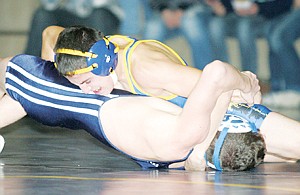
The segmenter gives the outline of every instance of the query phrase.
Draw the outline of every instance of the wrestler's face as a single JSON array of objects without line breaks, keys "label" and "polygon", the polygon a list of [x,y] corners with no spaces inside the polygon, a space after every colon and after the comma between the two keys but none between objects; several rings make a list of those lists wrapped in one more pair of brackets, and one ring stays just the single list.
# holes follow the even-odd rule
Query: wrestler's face
[{"label": "wrestler's face", "polygon": [[85,93],[92,93],[101,95],[105,95],[109,94],[113,90],[114,86],[112,78],[109,76],[99,76],[94,74],[90,72],[87,72],[89,73],[85,73],[71,76],[66,76],[67,79],[72,83],[76,85]]}]

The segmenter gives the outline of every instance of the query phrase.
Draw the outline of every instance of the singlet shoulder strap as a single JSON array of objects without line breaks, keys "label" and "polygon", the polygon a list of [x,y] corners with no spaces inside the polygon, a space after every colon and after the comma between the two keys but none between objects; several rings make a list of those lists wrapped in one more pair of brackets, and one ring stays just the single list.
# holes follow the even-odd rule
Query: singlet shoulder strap
[{"label": "singlet shoulder strap", "polygon": [[[134,39],[134,41],[133,41],[129,44],[127,46],[124,50],[124,52],[126,56],[126,58],[124,58],[123,65],[126,71],[126,75],[128,84],[132,93],[142,94],[144,95],[151,96],[155,96],[151,94],[143,90],[138,84],[135,80],[130,70],[131,70],[131,58],[132,54],[137,46],[142,43],[149,42],[154,42],[161,45],[169,51],[178,58],[182,65],[187,65],[186,63],[173,49],[166,45],[156,40],[138,40]],[[155,97],[161,98],[166,100],[170,100],[178,96],[175,94],[171,94],[167,96],[157,96]]]}]

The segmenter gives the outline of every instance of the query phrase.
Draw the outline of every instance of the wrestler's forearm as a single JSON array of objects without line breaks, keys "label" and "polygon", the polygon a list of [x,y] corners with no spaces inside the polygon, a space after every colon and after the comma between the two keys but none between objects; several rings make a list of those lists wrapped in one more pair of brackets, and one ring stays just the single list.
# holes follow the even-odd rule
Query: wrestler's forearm
[{"label": "wrestler's forearm", "polygon": [[50,26],[45,29],[44,29],[42,37],[42,46],[41,57],[46,60],[53,61],[54,61],[54,52],[53,50],[55,46],[57,39],[61,31],[65,30],[64,29],[63,27],[55,26]]}]

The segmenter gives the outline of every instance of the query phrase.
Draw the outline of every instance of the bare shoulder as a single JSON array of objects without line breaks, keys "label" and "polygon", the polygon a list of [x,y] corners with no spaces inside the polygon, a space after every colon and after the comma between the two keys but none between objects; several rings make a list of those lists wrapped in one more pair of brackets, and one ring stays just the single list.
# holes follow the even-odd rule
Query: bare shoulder
[{"label": "bare shoulder", "polygon": [[131,56],[130,62],[131,66],[130,65],[132,75],[139,85],[150,93],[153,93],[153,89],[158,87],[158,86],[162,87],[160,84],[163,77],[166,77],[165,71],[173,67],[177,64],[170,60],[170,55],[165,51],[161,48],[154,44],[145,42],[146,43],[140,43],[135,49]]},{"label": "bare shoulder", "polygon": [[161,45],[155,42],[140,42],[133,52],[131,57],[132,61],[131,62],[134,69],[131,71],[143,71],[151,73],[151,75],[155,74],[159,74],[159,72],[165,72],[161,69],[165,69],[165,68],[169,69],[174,67],[177,65],[181,65],[180,61],[176,58],[176,56]]},{"label": "bare shoulder", "polygon": [[150,59],[163,61],[164,60],[169,60],[174,58],[174,62],[179,62],[177,63],[181,62],[177,60],[174,55],[171,51],[167,49],[167,47],[163,45],[158,42],[150,41],[146,41],[148,42],[143,42],[139,43],[139,44],[135,50],[135,55],[140,56],[148,57]]},{"label": "bare shoulder", "polygon": [[120,49],[124,49],[127,45],[128,47],[128,44],[132,43],[134,40],[125,36],[121,35],[114,35],[110,37],[109,36],[109,40],[115,44],[117,44],[118,45]]},{"label": "bare shoulder", "polygon": [[[159,89],[164,89],[169,92],[187,97],[190,92],[201,75],[201,71],[192,67],[187,66],[182,63],[179,56],[175,53],[163,46],[156,42],[144,42],[139,44],[135,50],[132,55],[131,64],[132,62],[131,70],[134,77],[137,82],[143,87],[147,87],[152,90]],[[182,86],[180,88],[177,86]]]}]

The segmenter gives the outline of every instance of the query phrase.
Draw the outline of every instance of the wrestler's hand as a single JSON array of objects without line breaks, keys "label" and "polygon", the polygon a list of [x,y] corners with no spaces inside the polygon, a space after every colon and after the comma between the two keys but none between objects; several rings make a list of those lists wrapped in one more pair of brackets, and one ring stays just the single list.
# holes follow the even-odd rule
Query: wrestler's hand
[{"label": "wrestler's hand", "polygon": [[251,106],[255,103],[261,101],[261,95],[259,81],[256,75],[252,73],[249,71],[248,71],[241,72],[241,73],[244,79],[244,86],[243,90],[240,90],[240,96],[244,101],[246,103]]}]

